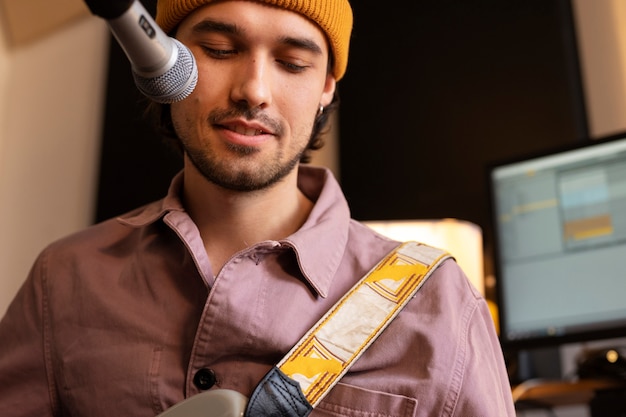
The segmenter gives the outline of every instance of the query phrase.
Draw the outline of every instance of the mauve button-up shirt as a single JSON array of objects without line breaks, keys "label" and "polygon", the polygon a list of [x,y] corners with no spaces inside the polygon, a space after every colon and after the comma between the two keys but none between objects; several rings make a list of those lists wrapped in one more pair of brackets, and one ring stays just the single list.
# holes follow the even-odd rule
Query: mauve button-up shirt
[{"label": "mauve button-up shirt", "polygon": [[[166,198],[118,218],[103,222],[49,245],[37,258],[28,277],[0,324],[0,417],[42,416],[153,416],[185,398],[207,389],[228,388],[249,396],[263,376],[340,297],[396,244],[350,218],[349,208],[337,182],[326,169],[300,167],[299,187],[316,205],[302,229],[282,240],[261,242],[234,255],[220,271],[213,271],[197,228],[184,209],[179,198],[183,174],[174,179]],[[423,288],[313,412],[311,416],[417,416],[502,417],[515,415],[503,358],[487,305],[453,260],[448,260],[434,272]]]}]

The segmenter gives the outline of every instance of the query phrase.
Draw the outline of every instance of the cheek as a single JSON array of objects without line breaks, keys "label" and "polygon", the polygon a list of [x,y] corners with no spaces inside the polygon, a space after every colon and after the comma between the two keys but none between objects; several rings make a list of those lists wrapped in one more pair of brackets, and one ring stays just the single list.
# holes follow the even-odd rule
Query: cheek
[{"label": "cheek", "polygon": [[191,95],[182,101],[172,104],[172,118],[176,117],[180,121],[185,121],[192,125],[203,125],[212,109],[225,106],[221,103],[227,102],[228,94],[223,82],[212,77],[211,79],[206,71],[200,73],[197,85]]},{"label": "cheek", "polygon": [[198,111],[199,107],[199,101],[193,94],[186,99],[180,102],[172,103],[171,108],[171,117],[174,128],[178,136],[182,139],[190,139],[198,135],[197,129],[201,128],[201,117]]},{"label": "cheek", "polygon": [[297,88],[286,89],[287,93],[280,102],[280,110],[285,119],[289,120],[292,125],[312,125],[320,105],[320,96],[319,91],[312,91],[311,89],[299,87]]},{"label": "cheek", "polygon": [[322,94],[321,90],[305,83],[296,83],[298,84],[291,85],[284,90],[287,96],[285,99],[291,101],[291,106],[299,108],[309,112],[314,109],[318,108],[320,103]]},{"label": "cheek", "polygon": [[231,74],[232,70],[225,65],[218,66],[214,64],[212,65],[206,63],[198,62],[198,69],[199,71],[197,84],[191,96],[195,98],[199,101],[208,102],[218,102],[228,98],[232,84]]},{"label": "cheek", "polygon": [[306,110],[301,107],[298,113],[292,112],[287,116],[290,124],[291,132],[294,140],[293,146],[298,147],[305,143],[308,143],[312,132],[315,118],[315,112]]},{"label": "cheek", "polygon": [[180,129],[187,124],[186,116],[188,113],[184,110],[184,106],[182,102],[171,103],[171,116],[173,124],[177,132],[180,136]]}]

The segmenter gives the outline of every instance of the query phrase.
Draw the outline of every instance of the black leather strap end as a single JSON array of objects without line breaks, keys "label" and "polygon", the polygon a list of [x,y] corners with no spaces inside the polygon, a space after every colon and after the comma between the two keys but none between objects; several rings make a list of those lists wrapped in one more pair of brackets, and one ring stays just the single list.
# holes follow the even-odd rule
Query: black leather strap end
[{"label": "black leather strap end", "polygon": [[257,387],[253,393],[248,403],[244,417],[305,417],[309,415],[313,409],[307,400],[302,391],[299,384],[288,377],[275,366],[264,378]]}]

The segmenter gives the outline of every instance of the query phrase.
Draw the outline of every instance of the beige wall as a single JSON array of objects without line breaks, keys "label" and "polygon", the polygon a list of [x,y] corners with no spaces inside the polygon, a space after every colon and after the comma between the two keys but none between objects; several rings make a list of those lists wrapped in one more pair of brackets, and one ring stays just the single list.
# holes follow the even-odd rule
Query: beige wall
[{"label": "beige wall", "polygon": [[588,116],[590,133],[594,138],[626,130],[626,0],[573,0],[575,18],[581,63]]},{"label": "beige wall", "polygon": [[97,168],[106,65],[106,52],[108,45],[108,30],[102,21],[89,15],[49,32],[46,36],[18,45],[9,46],[7,30],[0,31],[0,219],[0,314],[4,313],[6,307],[26,275],[37,253],[50,241],[91,223]]}]

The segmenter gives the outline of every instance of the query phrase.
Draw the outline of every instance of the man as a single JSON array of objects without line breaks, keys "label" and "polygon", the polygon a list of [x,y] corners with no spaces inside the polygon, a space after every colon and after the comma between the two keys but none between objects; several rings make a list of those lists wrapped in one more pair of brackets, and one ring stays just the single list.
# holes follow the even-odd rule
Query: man
[{"label": "man", "polygon": [[[188,397],[210,389],[227,388],[249,396],[263,377],[345,292],[398,244],[353,221],[339,186],[327,170],[303,166],[299,162],[316,143],[316,135],[335,100],[336,83],[345,73],[352,17],[347,0],[273,0],[261,1],[159,0],[156,21],[190,48],[198,61],[199,83],[189,98],[160,109],[165,128],[171,128],[184,151],[184,166],[164,199],[56,242],[43,251],[0,325],[0,415],[5,416],[153,416]],[[514,416],[503,359],[487,306],[453,260],[445,261],[393,322],[310,415],[317,416]]]}]

